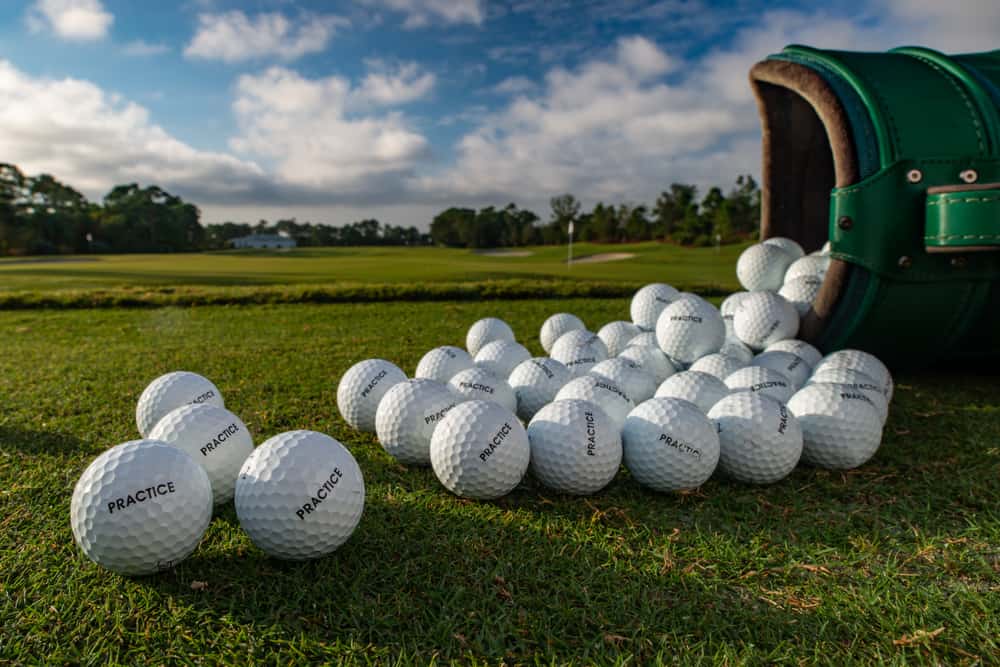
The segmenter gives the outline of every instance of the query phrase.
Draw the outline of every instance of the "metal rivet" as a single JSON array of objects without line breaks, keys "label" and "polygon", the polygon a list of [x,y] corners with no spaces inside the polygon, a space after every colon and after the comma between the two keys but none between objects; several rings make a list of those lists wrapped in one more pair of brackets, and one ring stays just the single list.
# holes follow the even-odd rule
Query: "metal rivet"
[{"label": "metal rivet", "polygon": [[898,261],[898,266],[903,269],[909,269],[912,265],[912,259],[908,256],[901,256]]},{"label": "metal rivet", "polygon": [[959,269],[965,268],[967,261],[964,256],[958,256],[951,258],[950,263],[952,267]]},{"label": "metal rivet", "polygon": [[838,221],[838,227],[841,229],[846,231],[851,229],[853,226],[853,220],[848,216],[841,216]]},{"label": "metal rivet", "polygon": [[908,171],[906,176],[908,181],[911,183],[918,183],[922,181],[923,175],[921,171],[917,169],[913,169]]},{"label": "metal rivet", "polygon": [[978,174],[976,170],[970,169],[966,169],[961,172],[960,175],[961,180],[968,184],[975,183],[978,179]]}]

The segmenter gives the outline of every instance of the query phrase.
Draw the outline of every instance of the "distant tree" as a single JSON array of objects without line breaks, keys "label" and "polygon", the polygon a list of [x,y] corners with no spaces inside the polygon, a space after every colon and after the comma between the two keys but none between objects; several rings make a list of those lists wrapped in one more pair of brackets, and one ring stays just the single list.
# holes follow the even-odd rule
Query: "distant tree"
[{"label": "distant tree", "polygon": [[568,230],[570,223],[574,223],[579,219],[581,204],[572,194],[567,193],[550,199],[551,212],[549,224],[553,229],[548,233],[553,243],[564,243],[568,236]]},{"label": "distant tree", "polygon": [[435,216],[430,225],[430,235],[434,243],[451,247],[466,246],[471,228],[475,225],[476,212],[472,209],[451,207]]}]

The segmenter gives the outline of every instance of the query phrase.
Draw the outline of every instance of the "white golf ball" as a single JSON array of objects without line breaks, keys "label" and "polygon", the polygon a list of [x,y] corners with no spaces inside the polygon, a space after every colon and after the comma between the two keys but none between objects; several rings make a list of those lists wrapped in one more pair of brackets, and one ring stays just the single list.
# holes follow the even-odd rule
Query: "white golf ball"
[{"label": "white golf ball", "polygon": [[735,338],[728,338],[720,349],[718,353],[734,357],[747,364],[751,361],[754,355],[753,351],[741,341]]},{"label": "white golf ball", "polygon": [[782,285],[786,270],[795,261],[795,257],[782,248],[772,244],[757,244],[749,247],[741,254],[737,262],[737,277],[741,285],[748,291],[757,291],[762,290],[777,291]]},{"label": "white golf ball", "polygon": [[796,259],[805,256],[804,250],[798,242],[786,237],[772,237],[762,241],[763,244],[772,245],[776,246],[784,250],[794,258]]},{"label": "white golf ball", "polygon": [[537,357],[522,362],[511,374],[508,381],[516,396],[517,402],[517,415],[524,420],[529,420],[544,406],[554,400],[557,393],[572,377],[571,373],[562,363],[547,357]]},{"label": "white golf ball", "polygon": [[619,354],[619,358],[626,359],[635,363],[652,376],[657,386],[677,371],[669,359],[658,346],[638,345],[629,345]]},{"label": "white golf ball", "polygon": [[457,406],[448,413],[435,430],[431,442],[431,458],[433,470],[440,481],[450,492],[462,497],[485,500],[498,498],[511,492],[521,481],[529,465],[530,447],[526,431],[513,413],[493,401],[470,400]]},{"label": "white golf ball", "polygon": [[859,371],[843,368],[828,368],[812,375],[809,379],[807,384],[833,384],[864,393],[873,403],[883,424],[887,421],[889,410],[889,403],[883,388],[868,376]]},{"label": "white golf ball", "polygon": [[824,468],[842,470],[855,468],[867,462],[876,452],[880,444],[882,435],[882,421],[873,402],[865,393],[850,389],[842,385],[826,384],[811,384],[794,395],[788,403],[788,408],[796,417],[801,427],[804,441],[802,456],[803,461]]},{"label": "white golf ball", "polygon": [[193,552],[209,525],[213,505],[211,484],[205,470],[187,453],[176,447],[155,440],[137,440],[112,447],[100,455],[86,468],[74,488],[70,511],[71,526],[75,540],[88,558],[105,568],[124,575],[140,575],[151,574],[174,566]]},{"label": "white golf ball", "polygon": [[539,338],[542,346],[546,353],[550,353],[552,346],[559,337],[568,332],[574,330],[586,330],[585,325],[579,317],[569,313],[557,313],[546,319],[541,328]]},{"label": "white golf ball", "polygon": [[738,339],[754,350],[759,351],[780,340],[794,337],[798,331],[799,325],[798,313],[792,305],[782,297],[772,292],[754,292],[744,299],[734,317],[733,324],[735,333]]},{"label": "white golf ball", "polygon": [[815,299],[821,288],[823,281],[815,276],[809,275],[797,278],[785,283],[777,293],[791,303],[801,317],[809,312]]},{"label": "white golf ball", "polygon": [[634,295],[630,305],[630,314],[633,323],[642,329],[648,331],[654,330],[660,313],[676,298],[679,293],[674,287],[663,283],[652,283],[640,288]]},{"label": "white golf ball", "polygon": [[744,291],[739,291],[731,294],[724,299],[719,306],[719,310],[724,320],[731,322],[742,301],[750,292]]},{"label": "white golf ball", "polygon": [[474,366],[474,362],[471,355],[464,349],[454,346],[440,346],[429,351],[423,356],[417,366],[414,376],[415,378],[430,379],[446,383],[458,372]]},{"label": "white golf ball", "polygon": [[573,330],[560,337],[553,345],[550,354],[552,358],[562,363],[577,377],[586,374],[593,365],[608,358],[607,347],[599,337],[591,332],[584,330]]},{"label": "white golf ball", "polygon": [[642,332],[639,327],[630,322],[622,321],[614,321],[603,326],[597,333],[598,336],[605,344],[607,351],[609,357],[617,356],[628,344],[632,338]]},{"label": "white golf ball", "polygon": [[746,391],[757,393],[762,393],[782,403],[786,403],[789,398],[795,393],[796,388],[792,381],[778,371],[760,366],[748,366],[734,372],[726,378],[725,383],[731,392]]},{"label": "white golf ball", "polygon": [[789,352],[803,359],[811,370],[818,364],[822,357],[821,353],[812,345],[804,341],[796,339],[786,339],[770,344],[764,351],[780,351]]},{"label": "white golf ball", "polygon": [[612,482],[622,461],[622,446],[619,430],[612,419],[597,404],[580,400],[558,400],[543,407],[528,424],[527,431],[531,451],[530,468],[533,474],[543,485],[560,493],[587,495],[596,493]]},{"label": "white golf ball", "polygon": [[370,359],[355,363],[342,377],[337,388],[337,406],[344,420],[352,427],[360,431],[375,432],[375,416],[380,400],[391,387],[407,379],[405,373],[392,363],[382,359]]},{"label": "white golf ball", "polygon": [[814,374],[830,368],[846,368],[859,371],[872,378],[875,382],[883,387],[887,400],[891,401],[894,390],[894,383],[890,372],[883,362],[873,355],[859,350],[847,349],[831,353],[822,359],[814,368]]},{"label": "white golf ball", "polygon": [[298,430],[279,434],[261,444],[244,463],[236,486],[235,505],[240,525],[260,549],[273,557],[290,560],[304,560],[316,558],[332,552],[348,540],[360,521],[365,503],[365,486],[361,471],[354,457],[340,442],[329,436],[315,431]]},{"label": "white golf ball", "polygon": [[476,354],[474,360],[476,365],[503,379],[507,379],[512,371],[521,363],[531,358],[531,353],[523,346],[513,341],[501,340],[488,343]]},{"label": "white golf ball", "polygon": [[719,351],[725,339],[725,326],[721,315],[715,307],[704,301],[700,303],[691,300],[679,299],[663,310],[657,323],[656,336],[660,347],[670,358],[689,364],[701,357]]},{"label": "white golf ball", "polygon": [[828,256],[820,255],[808,255],[794,261],[787,269],[782,284],[791,282],[802,277],[812,277],[821,281],[824,279],[830,261]]},{"label": "white golf ball", "polygon": [[505,378],[499,378],[482,368],[475,367],[458,372],[448,383],[449,387],[460,395],[471,400],[487,400],[496,402],[511,412],[515,412],[517,407],[517,400],[515,392]]},{"label": "white golf ball", "polygon": [[424,379],[411,379],[394,385],[383,397],[376,412],[376,435],[384,450],[401,463],[411,465],[430,465],[430,440],[435,427],[453,406],[465,400],[446,385],[436,380]]},{"label": "white golf ball", "polygon": [[603,409],[615,424],[619,431],[628,413],[636,406],[631,399],[620,387],[604,379],[588,375],[571,380],[556,394],[556,400],[574,399],[593,402]]},{"label": "white golf ball", "polygon": [[803,445],[802,431],[795,417],[785,405],[759,392],[740,391],[729,395],[720,401],[709,411],[708,416],[715,423],[720,442],[719,470],[739,481],[757,484],[769,484],[783,479],[795,468],[801,456]]},{"label": "white golf ball", "polygon": [[214,504],[219,505],[231,500],[235,492],[235,484],[242,464],[254,449],[253,439],[246,426],[240,418],[226,409],[204,404],[190,404],[178,408],[162,418],[150,432],[149,439],[162,441],[183,450],[205,469],[212,487]]},{"label": "white golf ball", "polygon": [[642,346],[650,346],[659,349],[658,343],[656,339],[655,331],[645,331],[633,337],[628,342],[627,347]]},{"label": "white golf ball", "polygon": [[686,401],[672,398],[653,398],[636,407],[627,417],[622,432],[625,465],[640,484],[661,492],[681,491],[699,487],[713,474],[718,462],[721,447],[714,425],[697,407]]},{"label": "white golf ball", "polygon": [[772,369],[780,373],[792,382],[793,388],[797,390],[804,386],[811,373],[809,365],[800,357],[789,352],[772,350],[762,352],[755,357],[751,363],[752,366],[759,366]]},{"label": "white golf ball", "polygon": [[466,345],[469,353],[474,356],[488,343],[499,340],[515,341],[515,336],[510,326],[502,320],[494,317],[488,317],[479,320],[473,324],[467,332]]},{"label": "white golf ball", "polygon": [[708,412],[714,404],[729,394],[729,389],[723,381],[707,373],[689,370],[678,373],[666,379],[658,388],[655,394],[655,398],[674,398],[684,400],[694,405],[704,413]]},{"label": "white golf ball", "polygon": [[223,397],[216,386],[206,378],[195,373],[184,371],[176,371],[161,376],[152,381],[141,394],[136,406],[136,423],[139,433],[145,438],[160,419],[173,410],[187,404],[206,404],[224,408]]},{"label": "white golf ball", "polygon": [[824,243],[824,245],[816,252],[822,255],[829,255],[831,251],[831,244],[829,240]]},{"label": "white golf ball", "polygon": [[694,362],[691,366],[689,370],[707,373],[723,380],[737,370],[748,365],[739,358],[727,354],[719,353],[714,353],[701,358]]},{"label": "white golf ball", "polygon": [[652,397],[658,385],[651,373],[644,370],[640,364],[621,357],[617,357],[597,363],[587,374],[602,378],[621,388],[634,403],[638,404]]}]

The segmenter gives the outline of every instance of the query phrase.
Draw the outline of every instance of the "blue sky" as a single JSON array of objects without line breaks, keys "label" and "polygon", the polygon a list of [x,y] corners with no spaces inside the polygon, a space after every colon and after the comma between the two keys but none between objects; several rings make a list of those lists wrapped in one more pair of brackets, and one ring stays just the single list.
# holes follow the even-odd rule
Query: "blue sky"
[{"label": "blue sky", "polygon": [[285,217],[340,224],[365,216],[425,227],[435,212],[450,204],[482,206],[514,201],[546,217],[550,196],[571,191],[589,205],[598,200],[648,204],[673,181],[729,185],[739,173],[759,171],[759,125],[745,74],[755,61],[791,42],[846,49],[885,49],[912,42],[954,52],[1000,48],[1000,4],[994,0],[875,0],[871,2],[616,0],[529,2],[525,0],[359,0],[354,2],[186,0],[170,3],[105,0],[5,0],[0,6],[0,156],[31,173],[49,172],[97,200],[117,182],[156,183],[200,205],[205,222]]}]

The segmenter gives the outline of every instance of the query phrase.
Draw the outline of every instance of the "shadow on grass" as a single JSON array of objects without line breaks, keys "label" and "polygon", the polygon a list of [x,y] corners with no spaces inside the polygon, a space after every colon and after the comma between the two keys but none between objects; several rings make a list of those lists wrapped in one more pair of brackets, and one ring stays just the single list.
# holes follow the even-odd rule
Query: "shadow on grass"
[{"label": "shadow on grass", "polygon": [[48,430],[42,431],[24,428],[13,425],[0,425],[0,450],[7,451],[17,451],[24,454],[35,455],[41,454],[52,455],[76,455],[88,448],[78,437],[64,431]]}]

